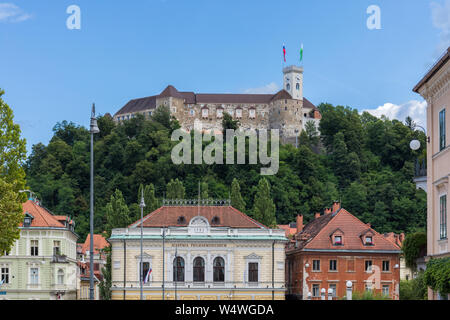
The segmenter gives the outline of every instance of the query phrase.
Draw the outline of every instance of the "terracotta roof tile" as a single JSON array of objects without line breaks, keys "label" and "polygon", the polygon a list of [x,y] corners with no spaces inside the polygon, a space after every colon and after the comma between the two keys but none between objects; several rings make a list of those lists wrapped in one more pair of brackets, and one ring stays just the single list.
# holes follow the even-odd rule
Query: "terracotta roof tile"
[{"label": "terracotta roof tile", "polygon": [[[27,213],[33,216],[31,227],[50,227],[65,228],[64,224],[60,222],[57,218],[46,209],[40,206],[33,201],[29,200],[22,205],[23,211],[23,216]],[[23,227],[23,220],[20,225],[20,227]]]},{"label": "terracotta roof tile", "polygon": [[[203,206],[199,207],[195,206],[166,206],[160,208],[146,216],[144,219],[144,227],[166,227],[170,226],[177,227],[184,227],[188,226],[191,219],[199,215],[205,217],[209,222],[212,227],[252,228],[267,228],[267,227],[241,212],[230,206]],[[129,227],[140,227],[140,219]],[[216,223],[212,223],[214,216],[219,218]],[[184,216],[184,220],[178,219]]]},{"label": "terracotta roof tile", "polygon": [[[102,249],[109,246],[109,244],[103,236],[99,234],[94,234],[94,254],[98,254]],[[81,252],[84,254],[88,251],[90,250],[90,240],[91,238],[89,233],[82,247]]]},{"label": "terracotta roof tile", "polygon": [[[299,241],[299,248],[308,249],[312,249],[331,250],[335,249],[344,250],[389,250],[398,251],[399,247],[385,238],[384,236],[378,233],[346,210],[342,208],[338,211],[332,214],[326,214],[314,220],[305,226],[302,232],[295,236]],[[337,247],[332,244],[330,235],[337,229],[341,230],[344,234],[342,246]],[[373,234],[374,246],[365,246],[360,235],[368,231]]]}]

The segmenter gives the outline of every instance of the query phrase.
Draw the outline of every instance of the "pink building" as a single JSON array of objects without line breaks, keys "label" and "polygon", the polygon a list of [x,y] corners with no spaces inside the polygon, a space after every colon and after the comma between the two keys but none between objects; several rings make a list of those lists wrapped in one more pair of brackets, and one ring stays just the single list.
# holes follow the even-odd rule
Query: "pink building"
[{"label": "pink building", "polygon": [[[450,246],[448,237],[449,231],[448,220],[449,204],[448,200],[450,195],[449,189],[450,171],[450,128],[449,124],[450,102],[450,47],[439,60],[416,86],[413,91],[420,94],[427,102],[427,126],[429,141],[427,148],[427,177],[428,175],[427,196],[428,209],[427,216],[427,235],[428,233],[427,245],[428,259],[433,258],[441,258],[450,256]],[[429,290],[429,299],[448,299],[449,297],[442,297],[436,292]]]}]

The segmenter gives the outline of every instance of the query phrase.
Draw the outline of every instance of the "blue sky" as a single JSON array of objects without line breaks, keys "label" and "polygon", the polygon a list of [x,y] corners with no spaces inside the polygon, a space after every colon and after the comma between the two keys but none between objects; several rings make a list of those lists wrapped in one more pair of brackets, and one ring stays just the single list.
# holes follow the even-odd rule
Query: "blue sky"
[{"label": "blue sky", "polygon": [[[92,102],[96,103],[98,113],[114,113],[130,99],[157,94],[170,84],[183,91],[220,93],[269,92],[282,87],[282,45],[286,43],[288,64],[297,64],[300,44],[304,43],[304,95],[315,104],[322,102],[346,105],[378,114],[382,112],[402,119],[409,114],[419,121],[424,119],[425,102],[411,90],[450,43],[450,0],[405,0],[303,1],[167,0],[105,1],[97,0],[0,0],[0,87],[7,92],[2,98],[14,109],[16,123],[20,124],[30,150],[32,144],[42,142],[46,144],[52,135],[52,127],[59,121],[66,120],[87,126]],[[81,30],[70,30],[66,28],[67,7],[74,4],[81,8]],[[366,8],[373,3],[381,8],[381,30],[368,30]]]}]

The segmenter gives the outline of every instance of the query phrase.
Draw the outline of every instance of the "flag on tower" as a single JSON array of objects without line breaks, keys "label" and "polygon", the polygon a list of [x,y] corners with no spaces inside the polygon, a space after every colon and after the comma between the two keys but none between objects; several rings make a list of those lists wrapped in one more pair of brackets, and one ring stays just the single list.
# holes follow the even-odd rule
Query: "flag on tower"
[{"label": "flag on tower", "polygon": [[283,48],[284,62],[286,62],[286,49],[284,44],[283,43]]},{"label": "flag on tower", "polygon": [[300,63],[303,59],[303,43],[301,44],[300,53]]}]

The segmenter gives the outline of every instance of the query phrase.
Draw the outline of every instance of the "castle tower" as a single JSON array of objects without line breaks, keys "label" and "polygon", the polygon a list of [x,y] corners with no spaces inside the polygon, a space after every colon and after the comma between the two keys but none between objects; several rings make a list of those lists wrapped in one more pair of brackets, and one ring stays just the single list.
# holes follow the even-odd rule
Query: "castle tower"
[{"label": "castle tower", "polygon": [[299,100],[303,100],[303,67],[293,66],[289,66],[283,69],[284,77],[284,89],[291,95],[293,99]]}]

